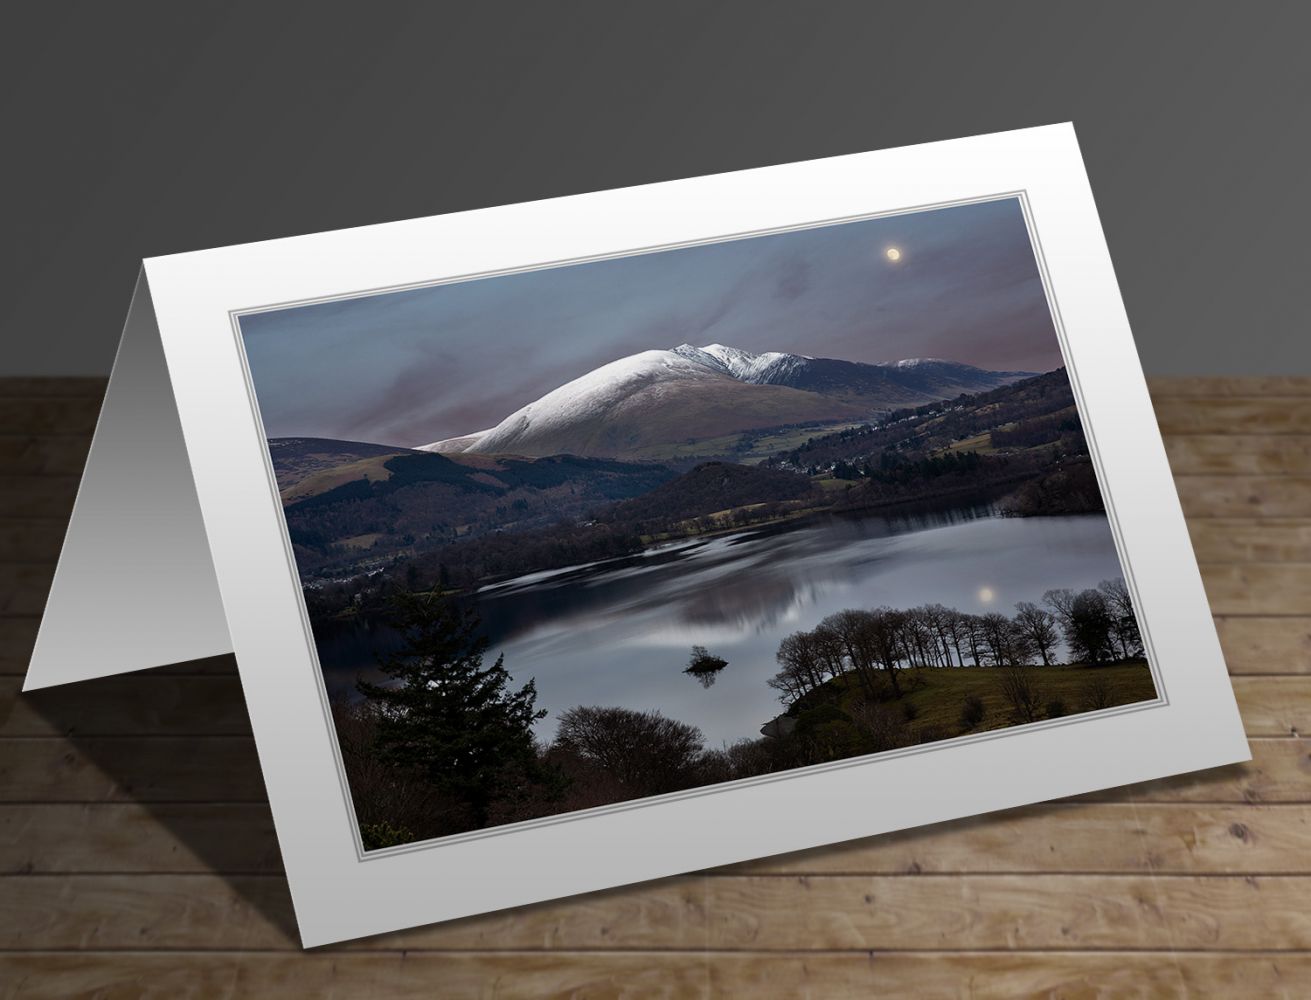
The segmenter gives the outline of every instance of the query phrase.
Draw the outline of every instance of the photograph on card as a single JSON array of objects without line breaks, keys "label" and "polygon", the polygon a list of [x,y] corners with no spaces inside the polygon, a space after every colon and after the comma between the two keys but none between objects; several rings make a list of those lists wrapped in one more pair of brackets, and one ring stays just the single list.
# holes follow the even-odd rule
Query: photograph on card
[{"label": "photograph on card", "polygon": [[363,849],[374,850],[994,733],[1038,726],[1158,698],[1135,611],[1021,201],[1005,198],[467,279],[245,314],[239,330]]}]

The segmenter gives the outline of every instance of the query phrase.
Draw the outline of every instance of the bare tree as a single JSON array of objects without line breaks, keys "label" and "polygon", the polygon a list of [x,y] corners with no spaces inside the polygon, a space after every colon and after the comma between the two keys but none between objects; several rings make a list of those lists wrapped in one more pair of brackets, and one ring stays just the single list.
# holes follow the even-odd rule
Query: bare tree
[{"label": "bare tree", "polygon": [[847,609],[828,616],[820,623],[839,645],[848,664],[855,672],[866,694],[871,696],[876,692],[878,662],[874,654],[874,644],[871,634],[871,613],[863,610]]},{"label": "bare tree", "polygon": [[986,647],[993,666],[1003,666],[1012,660],[1011,651],[1011,640],[1012,622],[1006,616],[996,612],[990,612],[980,617],[980,629],[982,644]]},{"label": "bare tree", "polygon": [[1068,629],[1070,626],[1072,611],[1076,595],[1073,591],[1066,588],[1048,590],[1043,597],[1043,602],[1053,613],[1062,627]]},{"label": "bare tree", "polygon": [[960,667],[965,667],[964,649],[968,648],[969,628],[968,616],[955,609],[946,609],[948,613],[944,619],[944,630],[955,652],[957,663]]},{"label": "bare tree", "polygon": [[825,622],[821,622],[811,633],[814,653],[821,664],[826,675],[830,677],[839,677],[846,673],[848,668],[844,658],[844,646],[840,635]]},{"label": "bare tree", "polygon": [[1097,588],[1105,600],[1113,618],[1113,630],[1123,658],[1142,655],[1142,639],[1131,597],[1126,582],[1122,577],[1102,581]]},{"label": "bare tree", "polygon": [[824,682],[826,670],[814,632],[798,631],[784,638],[777,651],[776,658],[782,669],[779,674],[780,684],[770,684],[786,692],[793,687],[799,689],[798,697],[818,687]]},{"label": "bare tree", "polygon": [[983,622],[981,616],[970,614],[961,614],[961,624],[964,636],[969,648],[974,667],[982,666],[982,654],[985,643]]},{"label": "bare tree", "polygon": [[1021,602],[1016,605],[1017,613],[1014,620],[1019,629],[1023,632],[1040,657],[1044,666],[1051,666],[1051,654],[1056,647],[1059,637],[1055,615],[1029,602]]},{"label": "bare tree", "polygon": [[696,771],[705,749],[703,733],[697,728],[668,718],[655,711],[640,712],[616,707],[580,707],[567,710],[560,717],[555,747],[598,766],[619,780],[627,788],[642,795],[659,794],[691,786],[696,783]]}]

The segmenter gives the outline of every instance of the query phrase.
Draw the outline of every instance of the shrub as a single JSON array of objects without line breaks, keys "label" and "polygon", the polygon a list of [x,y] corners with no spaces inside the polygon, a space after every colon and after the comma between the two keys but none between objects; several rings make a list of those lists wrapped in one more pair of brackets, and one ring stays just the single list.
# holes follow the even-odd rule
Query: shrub
[{"label": "shrub", "polygon": [[1111,684],[1105,676],[1100,674],[1093,674],[1084,684],[1080,691],[1082,711],[1094,711],[1110,707],[1112,703],[1113,695]]},{"label": "shrub", "polygon": [[919,715],[919,708],[915,703],[907,701],[902,704],[902,712],[904,719],[908,722],[914,721]]},{"label": "shrub", "polygon": [[964,699],[960,715],[960,724],[963,731],[968,731],[978,726],[984,719],[986,715],[986,708],[982,699],[976,695],[969,695]]},{"label": "shrub", "polygon": [[1058,698],[1053,698],[1046,704],[1046,715],[1048,719],[1054,719],[1062,717],[1067,714],[1066,706],[1062,699]]},{"label": "shrub", "polygon": [[1005,669],[1001,675],[1000,684],[1001,692],[1012,706],[1014,718],[1018,722],[1032,722],[1037,720],[1041,698],[1038,686],[1031,672],[1023,668],[1014,667]]},{"label": "shrub", "polygon": [[891,705],[865,701],[860,701],[853,704],[850,709],[852,719],[863,735],[869,752],[880,752],[910,745],[913,741],[908,731],[902,714]]},{"label": "shrub", "polygon": [[360,829],[364,850],[368,851],[391,847],[412,842],[416,839],[415,835],[403,827],[395,827],[385,821],[362,825]]}]

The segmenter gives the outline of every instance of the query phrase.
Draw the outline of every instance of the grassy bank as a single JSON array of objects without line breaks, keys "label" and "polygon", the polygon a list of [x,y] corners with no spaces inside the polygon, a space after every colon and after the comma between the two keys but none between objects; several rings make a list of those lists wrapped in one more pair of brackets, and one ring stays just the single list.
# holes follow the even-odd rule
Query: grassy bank
[{"label": "grassy bank", "polygon": [[[1156,699],[1156,691],[1145,660],[1102,666],[918,668],[899,671],[902,699],[879,703],[899,714],[917,737],[909,742],[921,742],[1005,728],[1014,725]],[[859,718],[864,697],[853,676],[833,679],[792,706],[787,714],[801,721],[809,713],[830,713],[833,705],[849,717]],[[1022,714],[1007,691],[1006,677],[1013,669],[1029,682],[1032,719]],[[976,707],[973,722],[966,712],[966,704],[975,698],[982,707],[981,715]]]}]

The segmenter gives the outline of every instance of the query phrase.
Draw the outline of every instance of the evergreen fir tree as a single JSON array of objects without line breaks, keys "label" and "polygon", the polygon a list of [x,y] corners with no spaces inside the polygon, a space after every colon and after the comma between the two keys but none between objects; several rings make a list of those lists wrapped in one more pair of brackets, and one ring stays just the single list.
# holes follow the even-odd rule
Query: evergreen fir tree
[{"label": "evergreen fir tree", "polygon": [[486,826],[490,806],[530,785],[550,781],[539,766],[532,725],[547,712],[535,708],[536,691],[533,679],[515,692],[501,656],[489,667],[482,663],[489,641],[478,633],[478,618],[433,594],[396,593],[392,623],[405,639],[401,651],[380,660],[380,670],[397,683],[384,685],[357,681],[358,691],[379,706],[380,716],[375,750],[382,762],[417,769],[437,791],[467,806],[474,827]]}]

